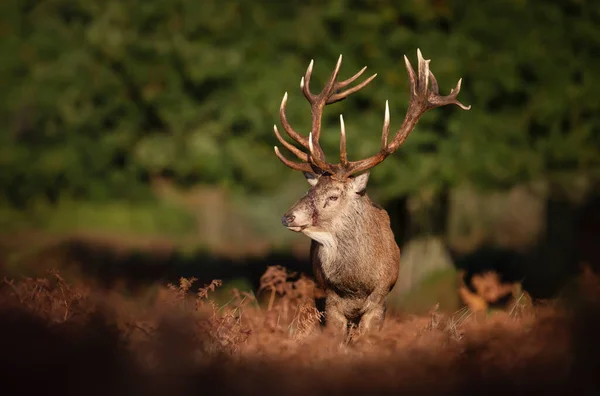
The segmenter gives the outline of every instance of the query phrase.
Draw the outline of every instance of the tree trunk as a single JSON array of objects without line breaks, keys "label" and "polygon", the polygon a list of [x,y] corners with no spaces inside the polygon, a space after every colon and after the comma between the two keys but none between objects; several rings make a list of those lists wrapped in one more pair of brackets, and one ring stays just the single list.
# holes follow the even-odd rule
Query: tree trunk
[{"label": "tree trunk", "polygon": [[534,299],[542,299],[554,297],[577,271],[577,254],[575,246],[576,206],[564,198],[551,196],[546,203],[546,229],[526,266],[526,275],[523,285]]}]

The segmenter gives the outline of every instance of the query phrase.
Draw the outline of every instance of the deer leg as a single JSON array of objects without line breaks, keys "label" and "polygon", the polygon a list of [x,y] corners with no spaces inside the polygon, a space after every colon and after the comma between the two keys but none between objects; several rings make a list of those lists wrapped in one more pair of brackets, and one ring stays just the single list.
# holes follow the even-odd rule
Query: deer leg
[{"label": "deer leg", "polygon": [[378,331],[382,328],[385,316],[386,310],[386,303],[385,299],[379,299],[372,295],[369,298],[369,305],[366,312],[362,316],[359,323],[358,329],[361,334],[374,330]]},{"label": "deer leg", "polygon": [[378,331],[382,328],[384,321],[386,308],[384,304],[373,308],[364,314],[363,315],[359,323],[359,327],[358,328],[360,333],[363,334],[374,330]]},{"label": "deer leg", "polygon": [[326,318],[327,322],[326,323],[327,328],[331,330],[336,333],[343,334],[347,334],[348,321],[346,317],[338,310],[331,309],[326,312]]},{"label": "deer leg", "polygon": [[336,300],[336,296],[329,295],[326,301],[325,316],[326,328],[331,331],[335,333],[340,333],[345,335],[347,332],[348,320],[344,314]]}]

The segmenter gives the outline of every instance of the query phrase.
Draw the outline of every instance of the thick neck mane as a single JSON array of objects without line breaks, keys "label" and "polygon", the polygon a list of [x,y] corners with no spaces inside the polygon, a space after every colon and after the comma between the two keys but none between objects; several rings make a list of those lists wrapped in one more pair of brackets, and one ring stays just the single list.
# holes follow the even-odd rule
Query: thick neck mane
[{"label": "thick neck mane", "polygon": [[359,245],[369,250],[367,246],[372,238],[379,232],[380,222],[379,212],[381,208],[374,204],[365,193],[361,198],[353,201],[350,206],[333,221],[323,227],[314,227],[305,231],[306,235],[320,244],[326,249],[349,251],[351,252],[358,251]]},{"label": "thick neck mane", "polygon": [[324,228],[314,227],[303,232],[313,240],[312,256],[313,264],[318,266],[321,275],[325,281],[339,293],[350,293],[356,296],[367,296],[376,286],[378,276],[380,276],[381,266],[386,260],[382,258],[382,246],[386,246],[390,239],[386,232],[390,224],[385,224],[386,217],[381,208],[376,205],[365,195],[354,202],[342,215],[337,217],[332,224],[327,224]]}]

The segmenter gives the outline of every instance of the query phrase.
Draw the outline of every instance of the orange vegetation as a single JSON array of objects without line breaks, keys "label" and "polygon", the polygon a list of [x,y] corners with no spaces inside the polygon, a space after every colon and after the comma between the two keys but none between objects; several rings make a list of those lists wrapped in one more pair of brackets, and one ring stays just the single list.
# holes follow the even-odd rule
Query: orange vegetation
[{"label": "orange vegetation", "polygon": [[127,298],[115,291],[106,292],[84,281],[68,282],[55,270],[42,279],[5,279],[0,290],[0,365],[3,394],[37,394],[49,392],[64,395],[142,395],[233,394],[394,394],[398,393],[447,395],[480,392],[503,394],[568,394],[593,394],[600,384],[597,361],[600,351],[598,318],[600,314],[600,282],[590,275],[577,299],[565,304],[554,303],[496,313],[488,317],[474,316],[466,308],[452,315],[444,315],[434,310],[425,317],[389,316],[382,332],[364,336],[354,335],[348,339],[339,339],[319,330],[319,313],[313,305],[314,285],[307,277],[293,277],[280,267],[270,267],[263,277],[259,303],[253,293],[233,290],[228,303],[218,305],[212,297],[221,285],[217,280],[200,288],[193,279],[181,279],[180,284],[164,286],[152,299]]}]

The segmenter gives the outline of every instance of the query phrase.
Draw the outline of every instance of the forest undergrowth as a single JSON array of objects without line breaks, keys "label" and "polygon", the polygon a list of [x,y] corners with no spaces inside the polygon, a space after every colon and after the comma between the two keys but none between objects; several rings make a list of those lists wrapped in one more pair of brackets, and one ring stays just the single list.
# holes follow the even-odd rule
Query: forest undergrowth
[{"label": "forest undergrowth", "polygon": [[122,394],[181,395],[217,392],[227,394],[388,394],[402,392],[445,395],[478,392],[510,394],[532,394],[536,392],[595,394],[600,388],[598,357],[600,353],[600,281],[592,275],[583,280],[577,299],[568,303],[552,302],[526,307],[517,303],[507,311],[487,316],[474,315],[465,308],[451,315],[443,314],[434,307],[428,316],[389,314],[383,329],[377,333],[339,338],[320,330],[320,315],[314,305],[315,287],[311,279],[287,272],[283,267],[269,267],[263,276],[258,294],[233,289],[228,303],[218,305],[212,297],[221,284],[218,279],[207,285],[198,285],[195,279],[182,278],[178,284],[162,286],[152,302],[95,287],[87,280],[66,281],[57,270],[41,278],[4,279],[0,288],[0,362],[5,394],[37,394],[50,391],[65,395],[118,395]]}]

